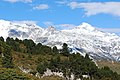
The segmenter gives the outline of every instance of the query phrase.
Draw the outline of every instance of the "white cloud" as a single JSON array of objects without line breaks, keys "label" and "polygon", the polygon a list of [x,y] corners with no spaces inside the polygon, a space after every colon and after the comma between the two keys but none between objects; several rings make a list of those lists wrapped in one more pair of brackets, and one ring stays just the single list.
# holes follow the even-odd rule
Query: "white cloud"
[{"label": "white cloud", "polygon": [[61,30],[70,29],[74,28],[76,26],[73,24],[59,24],[54,26],[56,27],[56,28]]},{"label": "white cloud", "polygon": [[3,0],[11,3],[21,2],[26,3],[32,3],[32,0]]},{"label": "white cloud", "polygon": [[85,15],[89,16],[98,14],[102,13],[107,14],[111,14],[116,16],[120,16],[120,2],[96,2],[82,3],[75,2],[71,2],[67,5],[69,6],[73,9],[79,8],[83,8],[85,12]]},{"label": "white cloud", "polygon": [[54,24],[52,22],[48,21],[42,23],[44,24],[44,25],[48,27],[49,26],[54,26]]},{"label": "white cloud", "polygon": [[12,21],[12,22],[24,24],[23,23],[33,24],[36,24],[38,22],[36,21],[27,20],[25,21]]},{"label": "white cloud", "polygon": [[52,22],[48,21],[46,22],[42,22],[46,25],[45,26],[49,27],[47,26],[52,26],[58,29],[62,29],[60,30],[73,28],[76,26],[73,24],[55,24]]},{"label": "white cloud", "polygon": [[62,0],[64,1],[55,1],[56,3],[61,4],[67,4],[69,2],[66,0]]},{"label": "white cloud", "polygon": [[46,4],[40,4],[40,5],[33,7],[33,9],[42,10],[48,9],[50,7]]},{"label": "white cloud", "polygon": [[120,28],[96,28],[98,29],[105,32],[116,33],[120,33]]},{"label": "white cloud", "polygon": [[65,28],[65,27],[68,28],[72,28],[76,26],[73,24],[59,24],[58,26]]}]

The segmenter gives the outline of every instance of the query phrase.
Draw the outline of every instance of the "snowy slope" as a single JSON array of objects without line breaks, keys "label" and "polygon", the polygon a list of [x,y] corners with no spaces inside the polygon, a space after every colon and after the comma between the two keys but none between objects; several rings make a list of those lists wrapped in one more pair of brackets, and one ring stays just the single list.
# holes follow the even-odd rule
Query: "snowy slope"
[{"label": "snowy slope", "polygon": [[11,37],[16,38],[16,37],[20,39],[31,39],[35,41],[37,43],[39,42],[47,45],[52,46],[56,45],[59,49],[62,44],[63,43],[67,43],[73,52],[78,52],[82,55],[84,56],[86,52],[87,53],[93,58],[96,60],[104,60],[102,59],[109,60],[115,60],[119,61],[120,59],[120,37],[115,34],[107,33],[100,31],[93,27],[87,23],[82,23],[81,25],[77,26],[72,29],[68,30],[57,30],[53,27],[51,27],[51,26],[45,29],[40,27],[35,24],[29,23],[21,23],[13,22],[2,20],[0,20],[0,36],[3,36],[4,38]]}]

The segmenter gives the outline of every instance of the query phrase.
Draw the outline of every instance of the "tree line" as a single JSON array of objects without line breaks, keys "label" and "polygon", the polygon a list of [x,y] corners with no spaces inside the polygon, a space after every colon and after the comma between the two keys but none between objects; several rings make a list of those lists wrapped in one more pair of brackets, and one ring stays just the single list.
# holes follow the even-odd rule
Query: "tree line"
[{"label": "tree line", "polygon": [[[3,55],[2,58],[2,67],[7,68],[14,68],[14,65],[12,55],[12,50],[18,52],[20,52],[26,54],[37,55],[41,54],[46,55],[52,55],[53,57],[48,61],[40,61],[40,59],[38,59],[39,64],[38,62],[36,69],[36,72],[38,72],[43,75],[47,68],[55,72],[61,72],[63,73],[65,78],[70,77],[70,75],[74,74],[75,75],[75,79],[80,78],[83,80],[85,80],[82,75],[87,75],[91,77],[87,80],[120,80],[120,75],[115,72],[113,72],[110,68],[106,66],[102,68],[100,68],[94,63],[92,59],[90,59],[88,54],[86,53],[85,57],[81,56],[80,53],[73,53],[71,54],[69,50],[68,45],[65,43],[63,43],[62,48],[61,50],[57,49],[57,47],[56,46],[52,47],[52,48],[46,45],[42,45],[41,43],[36,44],[33,40],[30,39],[20,40],[17,38],[16,39],[10,38],[8,37],[5,42],[3,38],[4,37],[0,37],[0,54]],[[64,60],[63,58],[64,56]]]}]

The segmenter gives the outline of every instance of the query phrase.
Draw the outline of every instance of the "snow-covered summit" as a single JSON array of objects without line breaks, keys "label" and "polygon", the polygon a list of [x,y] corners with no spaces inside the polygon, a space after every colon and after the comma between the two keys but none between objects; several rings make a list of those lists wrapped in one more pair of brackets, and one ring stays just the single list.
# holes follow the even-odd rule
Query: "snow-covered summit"
[{"label": "snow-covered summit", "polygon": [[93,58],[96,60],[104,60],[102,59],[109,60],[115,60],[119,61],[120,59],[120,37],[115,34],[113,34],[105,32],[100,31],[89,24],[84,22],[80,25],[75,27],[75,28],[67,30],[57,30],[53,27],[51,26],[47,28],[43,28],[38,26],[38,25],[27,22],[20,23],[18,22],[14,22],[2,20],[0,20],[0,36],[3,36],[4,38],[11,37],[16,38],[16,37],[20,39],[31,39],[35,41],[37,44],[38,42],[51,46],[55,46],[55,45],[59,48],[63,43],[67,43],[72,51],[73,52],[78,52],[82,55],[84,56],[87,53]]},{"label": "snow-covered summit", "polygon": [[81,25],[77,26],[77,28],[84,29],[90,31],[92,31],[96,29],[89,24],[85,22],[84,21]]}]

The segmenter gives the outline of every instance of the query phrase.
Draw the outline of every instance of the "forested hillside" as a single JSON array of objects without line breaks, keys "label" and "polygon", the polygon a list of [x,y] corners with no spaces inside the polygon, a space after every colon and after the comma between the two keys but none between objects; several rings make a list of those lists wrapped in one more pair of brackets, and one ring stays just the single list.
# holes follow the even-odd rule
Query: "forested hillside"
[{"label": "forested hillside", "polygon": [[[1,38],[0,36],[0,80],[39,80],[37,79],[44,80],[66,80],[70,79],[71,75],[74,75],[74,80],[79,79],[79,78],[83,80],[120,80],[120,75],[110,69],[109,67],[105,66],[104,66],[100,68],[94,63],[92,59],[90,59],[88,54],[86,53],[85,57],[82,56],[78,53],[73,53],[71,54],[69,50],[68,46],[65,42],[62,46],[62,49],[58,50],[56,46],[52,47],[52,48],[46,45],[44,45],[40,43],[36,44],[33,40],[26,40],[28,39],[22,40],[10,38],[8,37],[5,41],[2,36]],[[63,77],[55,76],[56,75],[42,77],[44,73],[47,69],[51,70],[53,72],[61,72],[63,73]],[[88,77],[84,77],[85,74]],[[36,76],[37,74],[37,78]]]}]

